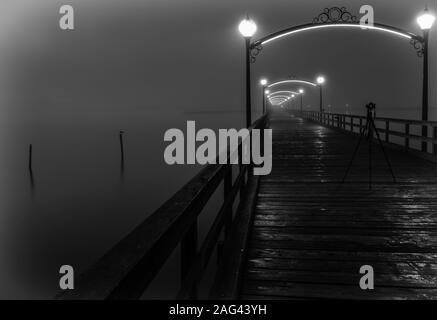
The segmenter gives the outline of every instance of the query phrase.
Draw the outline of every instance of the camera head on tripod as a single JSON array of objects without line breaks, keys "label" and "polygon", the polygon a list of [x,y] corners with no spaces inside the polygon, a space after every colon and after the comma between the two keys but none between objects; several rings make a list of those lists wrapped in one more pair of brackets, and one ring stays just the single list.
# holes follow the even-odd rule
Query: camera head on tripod
[{"label": "camera head on tripod", "polygon": [[372,102],[366,104],[367,114],[367,120],[373,119],[376,115],[376,104]]},{"label": "camera head on tripod", "polygon": [[368,103],[365,107],[370,111],[375,109],[376,108],[376,104],[372,102]]}]

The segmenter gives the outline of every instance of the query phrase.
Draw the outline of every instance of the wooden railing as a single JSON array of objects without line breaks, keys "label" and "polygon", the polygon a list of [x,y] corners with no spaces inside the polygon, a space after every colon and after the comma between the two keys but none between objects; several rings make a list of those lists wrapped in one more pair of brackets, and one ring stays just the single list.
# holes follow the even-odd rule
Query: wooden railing
[{"label": "wooden railing", "polygon": [[[247,173],[251,171],[249,165],[239,165],[238,175],[234,181],[232,171],[233,164],[212,164],[207,166],[148,218],[111,249],[92,267],[78,278],[74,290],[62,292],[57,298],[62,299],[137,299],[141,297],[149,285],[159,272],[179,243],[181,250],[181,285],[177,298],[197,298],[197,288],[210,259],[222,237],[225,241],[229,236],[233,221],[233,205],[238,194],[242,197],[243,192],[246,182]],[[224,195],[224,200],[202,244],[198,246],[198,216],[217,189],[223,181]],[[254,123],[250,129],[263,129],[266,123],[266,116],[263,116]],[[238,153],[241,160],[242,145],[240,141]]]},{"label": "wooden railing", "polygon": [[[437,153],[437,121],[429,121],[411,120],[391,118],[377,117],[375,119],[375,125],[377,126],[380,136],[383,141],[398,144],[402,144],[393,140],[392,137],[397,137],[402,138],[404,147],[408,149],[415,149],[411,145],[411,139],[420,142],[420,150],[424,152],[436,155]],[[309,111],[305,111],[301,113],[302,117],[310,120],[319,122],[325,125],[353,132],[359,132],[364,127],[366,120],[365,116],[345,114],[328,113],[324,113]],[[411,133],[413,128],[417,131],[427,133],[425,136]],[[428,144],[432,144],[432,149],[430,148]],[[431,130],[432,136],[428,134]],[[397,130],[395,127],[402,128]]]}]

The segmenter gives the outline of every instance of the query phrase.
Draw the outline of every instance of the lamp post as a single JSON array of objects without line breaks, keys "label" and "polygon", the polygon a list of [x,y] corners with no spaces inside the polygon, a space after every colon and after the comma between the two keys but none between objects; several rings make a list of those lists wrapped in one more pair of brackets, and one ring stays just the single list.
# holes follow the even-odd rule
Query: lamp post
[{"label": "lamp post", "polygon": [[266,79],[262,79],[261,78],[260,83],[262,87],[262,113],[264,116],[265,112],[265,91],[267,83],[268,83]]},{"label": "lamp post", "polygon": [[303,98],[304,90],[302,89],[299,90],[300,96],[300,111],[302,114],[303,110]]},{"label": "lamp post", "polygon": [[318,76],[317,78],[317,82],[319,86],[320,92],[320,113],[324,112],[323,111],[323,97],[322,86],[325,81],[325,78],[322,76]]},{"label": "lamp post", "polygon": [[[433,25],[435,21],[435,17],[429,13],[428,8],[426,8],[423,14],[417,18],[417,22],[419,26],[423,32],[423,37],[424,41],[423,46],[423,56],[424,60],[423,63],[423,76],[422,108],[422,120],[427,122],[428,118],[428,91],[429,87],[428,80],[429,82],[428,69],[428,52],[429,32]],[[428,130],[426,125],[422,125],[422,136],[427,138],[428,134]],[[422,144],[421,148],[423,152],[427,152],[427,142],[422,140]]]},{"label": "lamp post", "polygon": [[[269,90],[265,90],[264,92],[265,96],[263,98],[265,102],[266,98],[265,97],[271,92]],[[268,106],[266,104],[265,108],[265,112],[267,112],[267,110]]]},{"label": "lamp post", "polygon": [[250,62],[251,64],[251,37],[255,34],[257,27],[255,23],[247,16],[239,25],[239,30],[241,34],[245,39],[245,48],[246,70],[246,126],[249,127],[251,126],[251,77]]}]

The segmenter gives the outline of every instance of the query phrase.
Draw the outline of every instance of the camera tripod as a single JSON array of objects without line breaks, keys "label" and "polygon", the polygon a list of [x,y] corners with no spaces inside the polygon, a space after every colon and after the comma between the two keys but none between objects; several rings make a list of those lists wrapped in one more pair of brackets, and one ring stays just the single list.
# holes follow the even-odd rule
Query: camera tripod
[{"label": "camera tripod", "polygon": [[374,103],[370,103],[366,105],[367,112],[366,121],[364,128],[360,128],[360,137],[346,171],[342,181],[344,183],[348,175],[360,146],[364,137],[367,139],[369,145],[368,146],[369,161],[368,165],[369,173],[369,189],[373,188],[372,187],[372,140],[375,132],[380,147],[383,153],[384,157],[389,169],[394,182],[396,183],[396,179],[390,162],[386,153],[379,134],[374,122],[375,114],[375,109],[376,105]]}]

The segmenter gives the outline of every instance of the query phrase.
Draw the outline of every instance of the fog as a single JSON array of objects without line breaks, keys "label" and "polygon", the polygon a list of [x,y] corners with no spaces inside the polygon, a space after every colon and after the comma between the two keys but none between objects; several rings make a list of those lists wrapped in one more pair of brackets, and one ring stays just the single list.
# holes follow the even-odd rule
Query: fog
[{"label": "fog", "polygon": [[[122,0],[69,0],[75,11],[75,31],[64,31],[59,28],[59,8],[65,2],[49,0],[3,0],[0,5],[0,281],[0,298],[51,298],[57,291],[58,269],[61,264],[73,264],[81,272],[159,206],[199,170],[198,166],[167,166],[163,160],[165,130],[175,127],[184,128],[187,120],[196,120],[196,127],[224,128],[241,127],[244,123],[244,42],[237,30],[238,23],[248,12],[259,27],[255,38],[295,25],[310,22],[326,7],[342,5],[336,1],[244,0]],[[332,29],[300,33],[266,45],[252,66],[253,118],[259,117],[261,110],[261,90],[258,79],[265,77],[271,81],[292,77],[314,81],[316,75],[323,74],[327,80],[324,91],[325,106],[332,112],[364,113],[364,104],[370,101],[376,102],[378,115],[399,118],[420,119],[422,60],[407,40],[380,32]],[[421,34],[415,20],[425,5],[425,1],[385,0],[360,2],[342,1],[350,11],[357,13],[362,4],[374,5],[375,21]],[[437,64],[433,58],[437,49],[437,32],[433,30],[430,37],[430,120],[437,120]],[[125,130],[126,169],[124,178],[120,172],[118,130]],[[305,110],[318,110],[318,91],[307,86],[304,100]],[[34,189],[31,188],[27,166],[27,152],[30,142],[34,149]],[[437,1],[428,1],[431,10],[437,11]],[[298,90],[300,86],[282,86],[288,90]]]}]

